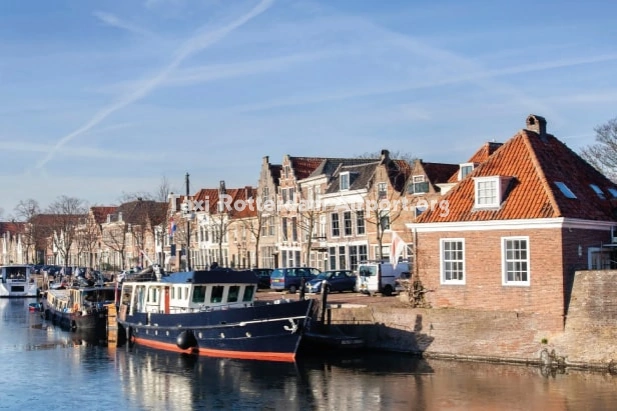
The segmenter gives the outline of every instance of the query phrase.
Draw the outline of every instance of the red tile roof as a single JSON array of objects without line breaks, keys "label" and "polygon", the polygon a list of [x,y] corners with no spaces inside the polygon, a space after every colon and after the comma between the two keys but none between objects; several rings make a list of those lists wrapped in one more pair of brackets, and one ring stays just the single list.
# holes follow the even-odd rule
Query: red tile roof
[{"label": "red tile roof", "polygon": [[[485,161],[499,148],[503,145],[503,143],[491,142],[486,142],[478,151],[471,156],[467,163],[472,163],[476,165],[482,164]],[[459,167],[457,166],[456,170],[452,173],[447,181],[450,183],[454,183],[458,182],[458,171]]]},{"label": "red tile roof", "polygon": [[21,222],[17,222],[11,221],[13,222],[0,222],[0,234],[3,234],[7,232],[12,234],[21,233],[25,232],[26,224],[27,223]]},{"label": "red tile roof", "polygon": [[308,157],[296,157],[288,156],[295,176],[297,180],[301,180],[306,178],[320,165],[324,158]]},{"label": "red tile roof", "polygon": [[[444,216],[441,209],[427,210],[418,218],[417,223],[551,218],[561,217],[591,220],[613,221],[614,198],[608,189],[617,189],[613,183],[552,135],[541,136],[529,130],[522,130],[499,148],[470,174],[469,177],[504,176],[512,178],[503,196],[501,206],[497,209],[474,209],[475,187],[474,178],[466,178],[451,189],[443,199],[448,201],[449,212]],[[567,198],[554,183],[564,182],[576,196],[576,199]],[[606,199],[600,198],[589,184],[595,184],[601,189]]]},{"label": "red tile roof", "polygon": [[117,211],[117,206],[94,206],[90,208],[90,209],[94,218],[96,223],[99,224],[106,222],[108,215],[113,214]]}]

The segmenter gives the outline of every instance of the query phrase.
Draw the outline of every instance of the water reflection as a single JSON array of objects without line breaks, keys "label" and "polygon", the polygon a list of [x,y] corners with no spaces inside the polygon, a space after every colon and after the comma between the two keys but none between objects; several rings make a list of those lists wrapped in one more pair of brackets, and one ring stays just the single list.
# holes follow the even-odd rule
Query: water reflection
[{"label": "water reflection", "polygon": [[[11,403],[15,410],[44,402],[47,409],[81,408],[86,404],[93,410],[123,409],[129,410],[258,409],[284,409],[288,411],[312,409],[431,410],[550,410],[613,409],[617,398],[617,377],[597,372],[568,371],[546,374],[539,368],[481,363],[425,360],[401,354],[323,355],[300,358],[296,363],[265,362],[188,356],[140,347],[117,347],[106,340],[106,334],[64,331],[44,321],[37,314],[28,312],[26,300],[0,301],[0,375],[10,375],[11,389],[0,394],[0,409]],[[21,371],[33,369],[37,372],[27,373]],[[42,397],[42,392],[54,392]]]}]

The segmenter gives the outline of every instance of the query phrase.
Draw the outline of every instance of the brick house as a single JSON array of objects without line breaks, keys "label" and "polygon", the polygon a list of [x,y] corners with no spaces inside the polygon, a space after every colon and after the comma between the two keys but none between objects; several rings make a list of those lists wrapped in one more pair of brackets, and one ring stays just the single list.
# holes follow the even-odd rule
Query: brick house
[{"label": "brick house", "polygon": [[569,302],[573,277],[576,270],[605,266],[611,259],[612,228],[616,225],[614,214],[617,197],[617,186],[581,158],[555,137],[546,133],[546,120],[540,116],[529,115],[525,127],[476,166],[442,198],[448,202],[448,214],[429,209],[407,226],[416,238],[416,276],[430,292],[425,295],[432,307],[454,307],[483,310],[500,310],[544,314],[549,320],[545,326],[555,330],[562,329]]},{"label": "brick house", "polygon": [[261,231],[259,243],[259,260],[258,267],[267,268],[276,268],[278,263],[278,252],[277,243],[279,243],[277,196],[282,168],[281,164],[272,164],[269,160],[269,156],[263,156],[262,163],[257,188],[256,199],[258,200],[257,217],[261,223]]}]

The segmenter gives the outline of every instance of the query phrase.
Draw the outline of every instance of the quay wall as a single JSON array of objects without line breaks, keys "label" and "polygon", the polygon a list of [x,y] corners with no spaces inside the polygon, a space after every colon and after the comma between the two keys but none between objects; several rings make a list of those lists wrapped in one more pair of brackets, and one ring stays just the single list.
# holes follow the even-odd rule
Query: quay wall
[{"label": "quay wall", "polygon": [[432,357],[565,366],[589,368],[607,368],[613,371],[617,370],[617,272],[607,271],[582,271],[575,274],[568,314],[565,318],[551,314],[493,310],[476,310],[453,308],[412,308],[395,299],[392,304],[344,305],[330,309],[331,322],[348,334],[364,338],[367,348],[421,354],[427,357]]}]

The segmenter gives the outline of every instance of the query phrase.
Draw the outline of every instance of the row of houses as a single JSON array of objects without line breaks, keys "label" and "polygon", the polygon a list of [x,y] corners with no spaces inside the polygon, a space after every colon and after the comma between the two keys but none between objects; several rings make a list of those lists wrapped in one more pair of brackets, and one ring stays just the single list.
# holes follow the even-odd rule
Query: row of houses
[{"label": "row of houses", "polygon": [[[486,142],[459,165],[395,159],[384,149],[377,158],[327,158],[284,156],[279,165],[264,156],[257,185],[229,189],[222,180],[218,187],[202,189],[193,194],[186,195],[170,194],[168,203],[139,199],[119,206],[93,207],[77,223],[68,249],[64,254],[58,244],[66,246],[63,229],[46,232],[56,240],[32,250],[25,245],[30,223],[3,226],[3,262],[42,258],[48,263],[120,268],[157,262],[169,269],[206,268],[213,263],[235,268],[309,266],[324,269],[355,269],[361,261],[391,259],[412,261],[415,275],[429,292],[425,295],[432,307],[508,307],[526,311],[548,310],[564,315],[575,270],[609,268],[614,265],[617,186],[546,130],[546,119],[533,114],[526,118],[525,127],[504,143]],[[392,247],[398,242],[405,247]]]}]

